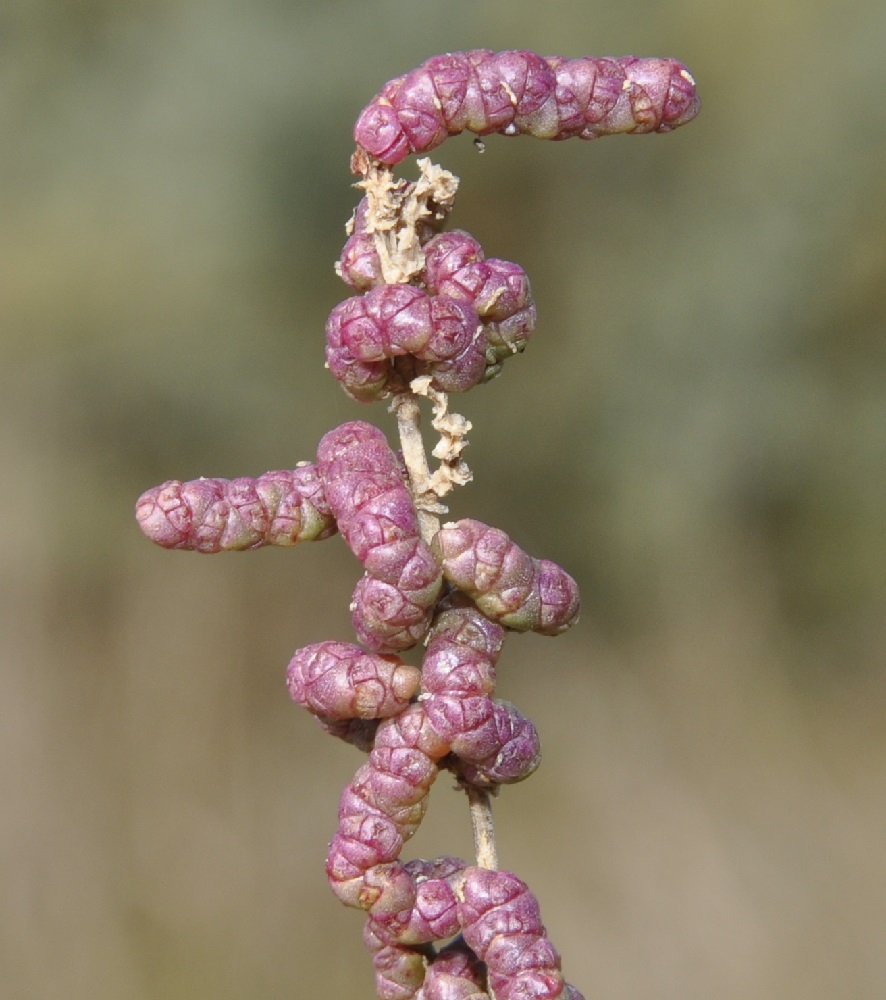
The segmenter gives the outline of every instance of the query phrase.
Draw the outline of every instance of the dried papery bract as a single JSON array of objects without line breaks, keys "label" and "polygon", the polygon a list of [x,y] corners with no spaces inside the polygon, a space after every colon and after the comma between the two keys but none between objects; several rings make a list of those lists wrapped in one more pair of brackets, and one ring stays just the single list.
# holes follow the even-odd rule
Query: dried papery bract
[{"label": "dried papery bract", "polygon": [[[518,264],[486,255],[477,240],[464,230],[442,231],[459,183],[453,174],[423,158],[416,181],[397,180],[390,169],[411,153],[428,152],[456,133],[526,135],[555,140],[671,130],[695,117],[700,106],[693,77],[672,59],[543,57],[531,52],[474,50],[437,56],[386,84],[356,120],[353,165],[362,193],[335,270],[354,293],[331,310],[326,326],[326,365],[350,398],[362,404],[387,399],[396,417],[402,452],[394,453],[381,429],[351,420],[323,436],[315,464],[238,480],[169,481],[144,493],[137,503],[138,525],[158,546],[206,552],[291,545],[340,533],[364,569],[350,599],[351,621],[359,644],[328,639],[295,651],[286,673],[288,693],[330,733],[367,755],[340,796],[337,827],[325,857],[330,888],[343,903],[366,912],[364,935],[380,1000],[584,1000],[561,974],[559,955],[546,934],[536,898],[516,875],[498,869],[490,801],[501,786],[526,779],[540,764],[540,740],[535,725],[517,706],[495,697],[496,675],[505,637],[514,631],[556,636],[577,622],[580,604],[577,582],[556,563],[530,556],[502,530],[469,518],[440,526],[444,496],[473,477],[463,458],[471,422],[449,409],[449,394],[464,392],[501,374],[504,362],[526,349],[538,319],[527,276]],[[402,851],[425,817],[431,788],[441,770],[448,770],[468,796],[477,864],[454,858],[403,860]],[[419,425],[421,398],[430,402],[438,468],[430,469]],[[398,657],[422,643],[426,644],[420,668]]]}]

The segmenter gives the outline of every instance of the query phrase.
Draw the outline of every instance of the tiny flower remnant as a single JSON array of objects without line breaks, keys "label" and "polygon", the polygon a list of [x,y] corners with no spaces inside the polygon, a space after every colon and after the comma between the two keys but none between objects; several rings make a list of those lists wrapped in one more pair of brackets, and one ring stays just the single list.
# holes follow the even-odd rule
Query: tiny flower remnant
[{"label": "tiny flower remnant", "polygon": [[[459,179],[422,158],[416,182],[395,179],[390,168],[410,154],[427,152],[461,131],[560,139],[672,130],[697,115],[700,103],[691,74],[673,59],[543,57],[528,51],[473,51],[440,55],[386,84],[356,120],[353,165],[363,190],[335,270],[355,293],[333,308],[326,323],[326,366],[350,398],[362,404],[390,399],[403,449],[395,454],[381,429],[362,421],[349,421],[321,437],[315,463],[252,478],[169,481],[142,494],[135,513],[143,533],[161,547],[209,553],[296,544],[340,534],[363,568],[349,603],[356,643],[327,639],[296,650],[285,673],[289,696],[314,716],[320,727],[366,755],[339,797],[337,824],[326,854],[327,881],[340,902],[366,912],[364,935],[380,1000],[584,1000],[562,975],[560,957],[547,935],[536,898],[516,875],[499,869],[491,816],[491,795],[533,774],[542,759],[539,731],[519,707],[496,697],[496,679],[506,636],[528,631],[554,637],[574,625],[581,609],[577,582],[558,564],[530,556],[502,530],[470,518],[440,525],[444,495],[472,478],[461,456],[471,425],[449,409],[448,394],[465,392],[501,374],[505,360],[525,350],[538,318],[527,275],[518,264],[486,255],[477,240],[464,230],[444,231]],[[425,818],[432,786],[441,770],[447,770],[469,799],[477,863],[449,856],[405,861],[402,852]],[[441,464],[432,474],[419,426],[421,398],[429,401],[440,440],[430,454]],[[409,649],[416,664],[399,659]]]}]

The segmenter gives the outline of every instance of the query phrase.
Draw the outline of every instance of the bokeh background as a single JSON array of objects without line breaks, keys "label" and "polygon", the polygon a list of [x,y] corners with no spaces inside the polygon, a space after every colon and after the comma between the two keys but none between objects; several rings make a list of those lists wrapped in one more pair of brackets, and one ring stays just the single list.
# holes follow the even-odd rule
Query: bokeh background
[{"label": "bokeh background", "polygon": [[[581,581],[585,608],[580,626],[558,640],[515,636],[500,665],[500,692],[534,717],[543,738],[546,762],[530,783],[506,790],[496,805],[501,859],[536,890],[569,979],[596,1000],[823,1000],[886,997],[886,109],[886,6],[879,0],[672,0],[292,1],[280,0],[27,0],[0,10],[0,524],[0,994],[10,1000],[370,999],[374,992],[358,914],[342,909],[325,887],[323,860],[341,789],[359,762],[357,752],[326,737],[286,697],[283,669],[296,646],[351,635],[346,604],[359,569],[342,542],[208,558],[154,549],[135,529],[131,508],[140,491],[165,479],[254,474],[312,458],[319,436],[336,423],[359,417],[392,428],[386,410],[351,404],[322,368],[323,320],[346,292],[332,270],[356,196],[348,170],[351,122],[379,85],[439,50],[526,47],[549,53],[676,55],[692,68],[705,100],[700,119],[673,135],[557,144],[491,138],[481,158],[467,137],[449,141],[437,158],[463,178],[453,224],[472,230],[490,254],[522,262],[532,279],[541,319],[530,349],[495,382],[458,401],[475,426],[469,456],[477,480],[452,501],[452,515],[481,517],[506,529],[531,552],[559,560]],[[471,853],[465,803],[441,780],[411,854]]]}]

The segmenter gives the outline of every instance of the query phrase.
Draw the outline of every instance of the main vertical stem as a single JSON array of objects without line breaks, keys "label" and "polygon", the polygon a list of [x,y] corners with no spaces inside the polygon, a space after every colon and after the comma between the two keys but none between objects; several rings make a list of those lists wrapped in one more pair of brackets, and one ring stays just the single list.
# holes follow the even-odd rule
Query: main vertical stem
[{"label": "main vertical stem", "polygon": [[494,826],[490,794],[483,790],[472,785],[466,785],[465,788],[468,796],[473,833],[476,860],[479,867],[495,870],[498,866]]},{"label": "main vertical stem", "polygon": [[390,407],[396,414],[401,447],[413,498],[417,511],[422,539],[429,544],[441,526],[436,511],[440,506],[430,484],[431,476],[421,433],[421,415],[418,398],[413,392],[396,394]]},{"label": "main vertical stem", "polygon": [[[401,446],[411,490],[418,514],[420,530],[423,540],[429,544],[441,526],[436,512],[440,506],[436,495],[431,488],[431,476],[421,432],[421,415],[418,397],[413,393],[401,393],[394,397],[391,407],[396,415]],[[497,855],[490,793],[471,785],[464,785],[469,802],[477,866],[489,869],[497,869]]]}]

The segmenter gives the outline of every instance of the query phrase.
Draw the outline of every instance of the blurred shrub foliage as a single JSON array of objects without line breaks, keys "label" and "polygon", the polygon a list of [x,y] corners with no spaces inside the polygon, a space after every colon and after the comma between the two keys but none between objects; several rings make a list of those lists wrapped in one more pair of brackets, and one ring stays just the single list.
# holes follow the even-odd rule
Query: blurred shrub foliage
[{"label": "blurred shrub foliage", "polygon": [[[697,122],[673,136],[552,144],[491,138],[481,158],[466,136],[449,142],[436,157],[463,177],[453,224],[471,229],[491,254],[519,261],[529,272],[541,317],[533,343],[499,380],[459,401],[475,427],[469,457],[477,478],[451,511],[498,523],[529,549],[562,562],[584,587],[584,623],[552,651],[539,639],[513,640],[501,666],[505,695],[533,710],[547,754],[534,788],[510,790],[500,801],[502,851],[537,889],[573,980],[590,995],[828,1000],[884,996],[886,738],[882,726],[886,653],[886,61],[886,7],[872,0],[843,7],[818,0],[736,5],[554,2],[361,3],[35,0],[0,10],[0,348],[4,529],[0,735],[0,966],[9,998],[371,997],[355,924],[326,893],[321,864],[343,778],[356,763],[288,706],[282,676],[293,647],[348,633],[347,604],[356,569],[339,544],[205,560],[152,550],[131,521],[135,496],[161,479],[255,474],[311,457],[324,430],[358,414],[391,429],[386,413],[350,404],[323,369],[324,316],[347,293],[332,270],[356,196],[347,167],[352,119],[381,83],[438,51],[476,47],[672,55],[691,66],[706,104]],[[432,807],[430,852],[469,852],[467,821],[456,800]]]}]

